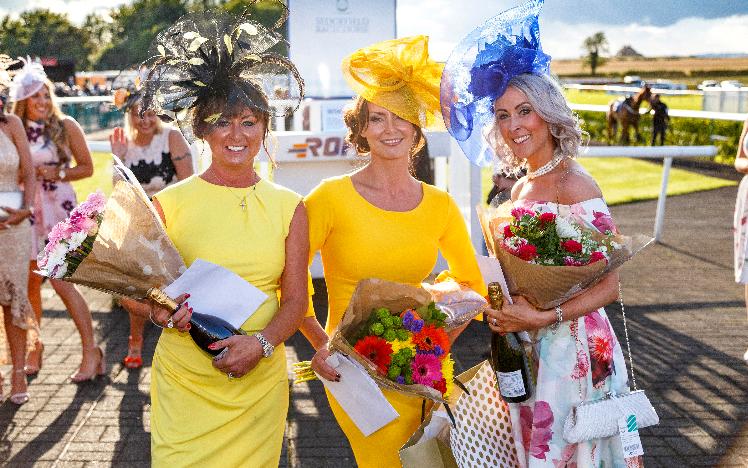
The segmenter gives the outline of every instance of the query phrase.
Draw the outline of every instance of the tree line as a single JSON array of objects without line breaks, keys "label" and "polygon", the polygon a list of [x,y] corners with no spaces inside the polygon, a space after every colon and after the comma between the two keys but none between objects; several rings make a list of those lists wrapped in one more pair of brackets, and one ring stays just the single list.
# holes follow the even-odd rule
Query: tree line
[{"label": "tree line", "polygon": [[[53,57],[61,61],[74,61],[76,70],[100,70],[125,69],[146,59],[151,42],[159,32],[173,23],[184,14],[218,8],[237,14],[247,9],[247,1],[241,0],[137,0],[132,3],[113,8],[107,15],[88,14],[81,26],[74,25],[66,15],[53,12],[47,9],[35,9],[22,12],[16,19],[7,14],[0,21],[0,52],[14,57],[21,56]],[[281,11],[279,4],[273,0],[260,0],[248,9],[255,19],[267,26],[273,26]]]}]

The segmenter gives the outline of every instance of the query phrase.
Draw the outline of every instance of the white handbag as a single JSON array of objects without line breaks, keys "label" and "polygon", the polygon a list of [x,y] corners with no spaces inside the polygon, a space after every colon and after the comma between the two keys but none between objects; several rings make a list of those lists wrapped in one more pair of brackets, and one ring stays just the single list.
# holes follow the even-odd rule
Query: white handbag
[{"label": "white handbag", "polygon": [[583,441],[609,437],[615,435],[619,430],[618,422],[620,418],[631,414],[635,415],[638,428],[651,426],[659,423],[659,418],[654,408],[643,390],[638,390],[634,374],[634,368],[625,315],[625,311],[619,282],[619,295],[623,320],[625,336],[631,370],[631,374],[634,391],[616,394],[611,392],[601,399],[586,401],[574,406],[565,420],[563,435],[564,440],[571,444]]},{"label": "white handbag", "polygon": [[0,220],[8,219],[6,218],[10,215],[1,207],[7,207],[13,209],[20,209],[23,204],[23,192],[19,191],[0,191]]}]

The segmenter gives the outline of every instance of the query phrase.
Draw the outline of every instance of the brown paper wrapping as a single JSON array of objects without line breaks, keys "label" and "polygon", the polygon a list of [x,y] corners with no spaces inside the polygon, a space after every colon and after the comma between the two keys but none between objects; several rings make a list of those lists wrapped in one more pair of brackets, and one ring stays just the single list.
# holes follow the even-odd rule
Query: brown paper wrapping
[{"label": "brown paper wrapping", "polygon": [[442,394],[433,388],[418,384],[407,385],[394,382],[379,373],[378,368],[354,349],[347,338],[355,334],[360,328],[361,324],[366,322],[372,310],[381,307],[386,307],[393,311],[402,311],[408,308],[416,308],[431,303],[431,297],[429,293],[422,289],[407,285],[378,279],[364,279],[359,282],[339,325],[333,332],[330,342],[330,351],[336,350],[353,358],[361,364],[380,387],[397,391],[409,395],[428,399],[439,402],[444,402]]},{"label": "brown paper wrapping", "polygon": [[161,288],[171,283],[185,270],[185,266],[176,248],[166,234],[164,227],[153,206],[140,187],[124,180],[118,180],[115,185],[113,191],[106,204],[103,218],[91,252],[80,264],[72,275],[63,279],[70,282],[102,290],[114,294],[139,299],[145,298],[147,290],[153,287]]},{"label": "brown paper wrapping", "polygon": [[[512,203],[509,201],[497,207],[477,207],[478,215],[489,253],[499,260],[511,294],[524,296],[529,302],[540,309],[550,309],[565,302],[583,290],[596,284],[607,274],[620,266],[653,241],[651,237],[639,234],[628,236],[617,234],[612,239],[622,247],[609,253],[610,258],[608,262],[600,261],[584,266],[553,266],[533,264],[511,254],[500,246],[503,236],[499,226],[505,222],[511,222]],[[588,230],[594,238],[601,239],[605,236],[595,230]]]}]

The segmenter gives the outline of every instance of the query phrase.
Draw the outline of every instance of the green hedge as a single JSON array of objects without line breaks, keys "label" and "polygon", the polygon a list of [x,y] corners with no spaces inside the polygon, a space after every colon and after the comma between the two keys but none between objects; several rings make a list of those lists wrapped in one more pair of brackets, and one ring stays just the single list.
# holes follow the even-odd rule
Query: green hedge
[{"label": "green hedge", "polygon": [[[712,160],[726,164],[732,164],[737,154],[738,142],[742,128],[742,122],[717,120],[708,120],[692,118],[671,117],[665,141],[666,145],[692,146],[697,145],[716,145],[719,153]],[[591,141],[595,142],[608,143],[607,136],[605,114],[598,112],[577,112],[582,121],[582,128],[590,134]],[[650,145],[652,130],[652,119],[651,115],[644,115],[640,121],[638,126],[644,142],[631,144]],[[718,137],[712,140],[712,136]]]}]

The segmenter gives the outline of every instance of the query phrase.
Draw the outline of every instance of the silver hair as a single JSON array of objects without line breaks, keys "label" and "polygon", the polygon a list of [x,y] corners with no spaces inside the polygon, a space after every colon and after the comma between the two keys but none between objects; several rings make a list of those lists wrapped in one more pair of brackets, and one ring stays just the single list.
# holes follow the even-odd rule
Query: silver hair
[{"label": "silver hair", "polygon": [[[554,155],[559,153],[569,158],[574,158],[579,152],[584,140],[589,140],[589,134],[581,129],[579,117],[571,110],[558,83],[548,75],[523,74],[513,77],[506,87],[513,87],[523,92],[527,97],[532,107],[549,126],[554,145]],[[525,161],[515,156],[502,137],[496,119],[494,124],[487,132],[486,139],[498,157],[496,172],[503,172],[509,175],[517,175],[525,165]]]}]

